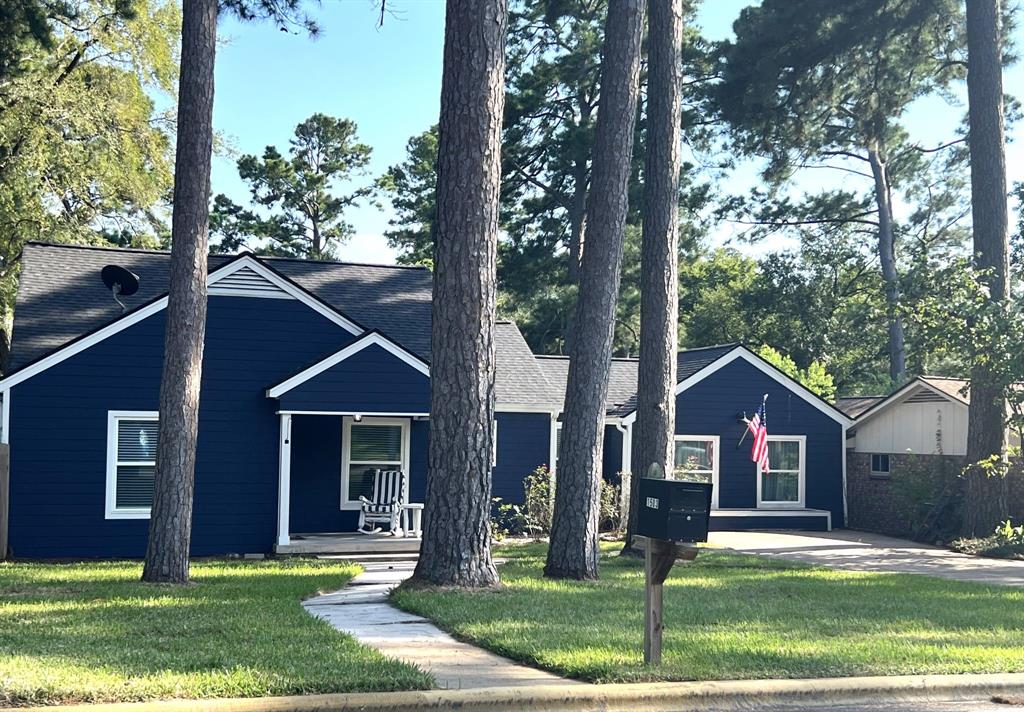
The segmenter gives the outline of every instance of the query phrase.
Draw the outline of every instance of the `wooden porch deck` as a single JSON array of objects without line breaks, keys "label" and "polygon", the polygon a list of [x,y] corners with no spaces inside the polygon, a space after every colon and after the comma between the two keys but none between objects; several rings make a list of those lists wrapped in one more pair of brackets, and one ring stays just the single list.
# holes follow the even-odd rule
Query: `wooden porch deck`
[{"label": "wooden porch deck", "polygon": [[275,554],[321,554],[344,555],[400,554],[414,554],[419,552],[421,541],[420,537],[398,537],[383,533],[366,535],[354,532],[333,533],[291,534],[290,543],[285,545],[275,545]]}]

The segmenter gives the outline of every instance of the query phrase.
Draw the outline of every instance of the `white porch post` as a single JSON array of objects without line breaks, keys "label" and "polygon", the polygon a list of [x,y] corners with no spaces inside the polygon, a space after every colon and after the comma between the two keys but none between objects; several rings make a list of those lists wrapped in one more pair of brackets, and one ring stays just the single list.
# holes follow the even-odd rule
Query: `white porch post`
[{"label": "white porch post", "polygon": [[277,542],[279,546],[289,544],[290,477],[291,453],[291,414],[280,414],[279,472],[278,532]]}]

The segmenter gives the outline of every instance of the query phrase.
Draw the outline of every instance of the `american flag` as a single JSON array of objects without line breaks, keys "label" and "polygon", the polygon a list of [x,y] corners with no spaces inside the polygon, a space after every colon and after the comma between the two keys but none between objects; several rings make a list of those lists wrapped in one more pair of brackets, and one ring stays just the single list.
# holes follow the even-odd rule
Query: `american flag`
[{"label": "american flag", "polygon": [[751,453],[751,460],[758,464],[759,470],[765,473],[769,473],[769,462],[767,440],[767,434],[765,405],[763,401],[755,415],[748,422],[748,427],[753,437],[753,441]]}]

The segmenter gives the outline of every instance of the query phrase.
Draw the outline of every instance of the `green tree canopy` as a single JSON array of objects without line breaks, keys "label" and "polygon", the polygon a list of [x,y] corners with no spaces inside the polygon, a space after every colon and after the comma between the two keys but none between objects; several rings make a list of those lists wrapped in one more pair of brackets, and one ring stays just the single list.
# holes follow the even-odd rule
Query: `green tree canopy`
[{"label": "green tree canopy", "polygon": [[757,350],[757,354],[791,378],[802,384],[810,390],[830,402],[834,401],[836,394],[836,389],[832,377],[821,363],[817,361],[812,361],[806,369],[799,368],[792,358],[769,345],[763,345]]},{"label": "green tree canopy", "polygon": [[365,174],[372,149],[357,140],[355,122],[318,113],[297,125],[286,157],[275,146],[267,146],[262,156],[244,155],[236,162],[240,176],[249,185],[252,209],[241,208],[221,194],[215,198],[210,222],[221,240],[216,249],[221,250],[235,249],[245,243],[242,234],[266,241],[256,248],[260,253],[316,259],[328,259],[334,256],[336,248],[352,237],[352,226],[344,220],[346,211],[371,194],[371,185],[360,186],[342,194],[339,185]]},{"label": "green tree canopy", "polygon": [[96,243],[115,233],[121,241],[153,239],[163,222],[164,206],[172,181],[171,141],[181,13],[176,3],[162,0],[135,0],[128,6],[103,0],[80,0],[62,5],[48,20],[46,39],[26,39],[17,46],[19,71],[0,81],[0,278],[2,282],[2,317],[9,317],[13,299],[16,261],[25,240]]},{"label": "green tree canopy", "polygon": [[433,257],[433,228],[436,217],[436,199],[437,125],[411,138],[406,145],[406,159],[400,164],[391,167],[377,181],[378,190],[390,201],[395,214],[389,221],[389,230],[384,233],[390,248],[398,250],[397,260],[400,264],[421,265],[431,265]]},{"label": "green tree canopy", "polygon": [[736,40],[722,45],[722,81],[714,91],[722,117],[731,125],[736,149],[769,158],[764,176],[776,184],[789,179],[795,169],[812,165],[833,167],[864,178],[866,191],[873,196],[873,208],[852,213],[819,215],[817,219],[832,221],[844,219],[873,227],[887,307],[890,378],[898,383],[906,377],[906,353],[893,192],[922,168],[925,152],[911,140],[899,122],[909,105],[919,97],[943,91],[955,80],[964,78],[962,8],[958,0],[849,0],[838,4],[811,0],[766,0],[758,6],[745,8],[734,25]]}]

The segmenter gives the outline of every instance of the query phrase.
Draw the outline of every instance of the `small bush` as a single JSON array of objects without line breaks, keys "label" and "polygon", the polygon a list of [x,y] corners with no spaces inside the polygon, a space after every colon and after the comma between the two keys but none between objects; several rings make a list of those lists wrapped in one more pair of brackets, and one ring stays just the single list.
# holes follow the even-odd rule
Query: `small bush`
[{"label": "small bush", "polygon": [[622,528],[621,495],[620,487],[603,481],[601,487],[599,525],[599,532],[617,532]]},{"label": "small bush", "polygon": [[1001,525],[988,537],[958,539],[952,542],[951,548],[962,553],[998,558],[1017,559],[1024,559],[1024,525],[1015,525],[1008,520]]},{"label": "small bush", "polygon": [[542,537],[550,534],[553,519],[554,495],[552,476],[547,466],[542,465],[527,475],[524,479],[524,501],[526,525],[529,534],[536,537]]},{"label": "small bush", "polygon": [[904,513],[904,530],[890,533],[932,543],[947,542],[960,531],[962,512],[961,507],[963,484],[959,465],[944,458],[936,458],[912,456],[901,466],[899,476],[893,478],[893,496],[898,510]]}]

